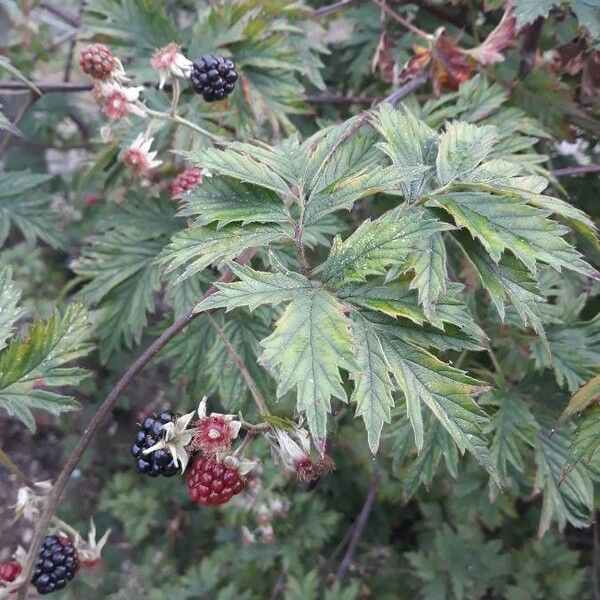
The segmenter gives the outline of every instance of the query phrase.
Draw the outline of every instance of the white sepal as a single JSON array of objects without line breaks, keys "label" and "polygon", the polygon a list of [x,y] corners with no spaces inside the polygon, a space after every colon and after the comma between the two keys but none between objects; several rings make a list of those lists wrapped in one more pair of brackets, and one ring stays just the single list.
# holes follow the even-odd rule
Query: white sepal
[{"label": "white sepal", "polygon": [[164,424],[162,428],[165,433],[163,438],[153,446],[143,451],[143,454],[148,454],[159,449],[165,449],[170,452],[176,465],[181,465],[181,472],[184,472],[189,461],[189,455],[184,448],[191,442],[193,434],[187,427],[194,416],[195,412],[191,412],[182,416],[171,422]]}]

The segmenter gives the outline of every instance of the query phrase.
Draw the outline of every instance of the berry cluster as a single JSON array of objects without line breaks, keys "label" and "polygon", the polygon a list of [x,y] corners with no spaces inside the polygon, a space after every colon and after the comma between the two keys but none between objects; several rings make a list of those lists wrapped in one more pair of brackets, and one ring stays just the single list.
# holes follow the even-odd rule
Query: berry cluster
[{"label": "berry cluster", "polygon": [[179,198],[185,193],[189,191],[202,182],[203,176],[203,170],[191,167],[186,169],[174,178],[171,185],[171,194],[174,199]]},{"label": "berry cluster", "polygon": [[80,58],[80,64],[84,72],[94,78],[103,81],[109,78],[115,68],[115,58],[110,48],[103,44],[92,44],[87,46],[82,50]]},{"label": "berry cluster", "polygon": [[39,552],[32,578],[32,583],[39,594],[48,594],[65,587],[68,582],[72,580],[79,567],[78,555],[70,538],[50,535],[45,538],[42,548]]},{"label": "berry cluster", "polygon": [[144,455],[144,450],[153,446],[164,436],[163,425],[174,420],[176,415],[171,411],[167,410],[162,412],[157,416],[148,416],[143,422],[136,435],[135,440],[131,447],[131,455],[134,457],[137,469],[141,473],[147,474],[153,477],[160,476],[171,477],[177,473],[178,468],[171,455],[166,449],[159,449]]},{"label": "berry cluster", "polygon": [[198,456],[189,468],[187,475],[187,482],[190,499],[194,502],[203,505],[218,505],[226,503],[234,496],[242,492],[244,488],[244,482],[238,470],[212,458],[204,456]]},{"label": "berry cluster", "polygon": [[209,54],[201,57],[193,62],[193,69],[190,78],[194,92],[202,95],[205,101],[210,102],[218,101],[223,99],[233,91],[238,76],[233,61],[220,56],[216,56]]}]

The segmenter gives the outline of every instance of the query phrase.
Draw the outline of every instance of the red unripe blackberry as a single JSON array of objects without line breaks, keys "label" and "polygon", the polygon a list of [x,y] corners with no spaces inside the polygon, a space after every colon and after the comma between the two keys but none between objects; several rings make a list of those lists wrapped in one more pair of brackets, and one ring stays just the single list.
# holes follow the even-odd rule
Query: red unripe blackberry
[{"label": "red unripe blackberry", "polygon": [[39,594],[47,594],[63,588],[72,580],[79,567],[78,553],[68,537],[50,535],[45,537],[44,543],[38,554],[33,573],[32,582]]},{"label": "red unripe blackberry", "polygon": [[206,505],[219,505],[228,502],[233,496],[242,492],[245,486],[244,481],[236,468],[230,467],[219,461],[199,455],[189,467],[186,477],[190,499],[197,504]]},{"label": "red unripe blackberry", "polygon": [[110,48],[103,44],[90,44],[81,51],[80,60],[80,64],[83,71],[95,79],[102,80],[108,79],[114,70],[116,63],[115,57]]},{"label": "red unripe blackberry", "polygon": [[202,95],[205,101],[210,102],[218,101],[223,99],[232,92],[238,77],[233,61],[224,57],[207,54],[198,59],[193,62],[193,68],[190,78],[194,92]]},{"label": "red unripe blackberry", "polygon": [[172,198],[180,198],[185,193],[192,189],[202,182],[203,176],[202,170],[196,168],[188,167],[173,179],[171,186]]},{"label": "red unripe blackberry", "polygon": [[139,472],[155,477],[162,475],[162,476],[169,477],[174,475],[179,471],[170,452],[165,449],[158,449],[148,454],[144,454],[144,450],[153,446],[164,436],[163,425],[174,420],[176,415],[171,411],[167,410],[162,412],[159,416],[154,415],[146,417],[136,435],[135,440],[131,447],[130,451],[135,460],[136,466]]},{"label": "red unripe blackberry", "polygon": [[0,563],[0,580],[9,583],[13,583],[23,570],[21,564],[15,561],[10,561],[12,562]]}]

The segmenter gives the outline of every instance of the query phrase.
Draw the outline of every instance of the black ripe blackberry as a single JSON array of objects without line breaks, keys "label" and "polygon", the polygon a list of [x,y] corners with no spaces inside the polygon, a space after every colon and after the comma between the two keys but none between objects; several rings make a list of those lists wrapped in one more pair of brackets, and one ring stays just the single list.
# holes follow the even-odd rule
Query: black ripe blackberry
[{"label": "black ripe blackberry", "polygon": [[47,535],[39,552],[33,573],[32,582],[39,594],[48,594],[65,587],[70,580],[72,580],[79,566],[78,554],[69,538],[62,536]]},{"label": "black ripe blackberry", "polygon": [[194,91],[198,94],[202,95],[205,101],[210,102],[218,101],[223,99],[233,91],[238,76],[235,70],[235,66],[232,60],[223,57],[208,54],[201,57],[193,62],[193,68],[190,78]]},{"label": "black ripe blackberry", "polygon": [[159,449],[147,454],[142,453],[144,450],[153,446],[164,436],[163,425],[174,420],[176,415],[171,411],[167,410],[162,412],[158,415],[148,416],[143,422],[131,447],[131,453],[135,460],[136,466],[139,472],[155,477],[161,475],[168,477],[175,475],[178,471],[178,467],[174,462],[171,454],[165,449]]}]

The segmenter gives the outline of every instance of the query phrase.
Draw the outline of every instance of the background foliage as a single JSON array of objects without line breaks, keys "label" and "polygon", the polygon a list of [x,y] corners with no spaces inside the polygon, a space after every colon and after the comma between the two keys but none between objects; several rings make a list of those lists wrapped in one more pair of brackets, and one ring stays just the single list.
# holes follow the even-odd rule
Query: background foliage
[{"label": "background foliage", "polygon": [[[598,516],[600,325],[598,309],[600,250],[596,236],[598,177],[600,9],[588,1],[513,0],[514,18],[503,2],[343,2],[330,12],[325,2],[101,0],[91,3],[0,2],[0,161],[0,428],[3,448],[32,479],[53,479],[93,412],[134,357],[191,306],[227,266],[237,277],[196,308],[211,310],[278,418],[303,418],[318,448],[327,447],[339,469],[313,486],[300,485],[271,462],[265,440],[255,441],[251,452],[263,460],[256,499],[233,501],[220,511],[192,506],[177,479],[142,481],[132,468],[128,447],[141,416],[168,405],[187,413],[205,393],[226,412],[242,412],[252,423],[261,419],[245,381],[215,329],[201,315],[163,350],[153,364],[136,380],[83,460],[60,508],[61,517],[84,530],[92,513],[100,529],[113,528],[102,569],[84,571],[59,598],[218,598],[434,598],[600,598],[600,535],[593,521]],[[112,46],[153,111],[169,110],[170,92],[159,90],[148,59],[155,49],[175,40],[191,58],[210,51],[234,57],[241,79],[228,103],[206,104],[184,87],[179,114],[216,136],[236,141],[224,147],[174,122],[157,123],[153,132],[162,165],[142,184],[127,171],[119,155],[146,126],[136,117],[107,124],[85,87],[89,83],[75,63],[80,45],[92,39]],[[170,198],[170,182],[186,163],[206,168],[214,174],[178,203]],[[365,115],[361,111],[422,72],[426,82],[399,107],[384,105]],[[2,513],[0,557],[5,558],[27,539],[27,527],[9,527],[9,510]],[[374,504],[347,571],[341,568],[355,521],[370,494]],[[259,248],[250,266],[231,263],[243,249]],[[12,505],[18,484],[11,479],[4,500]]]}]

